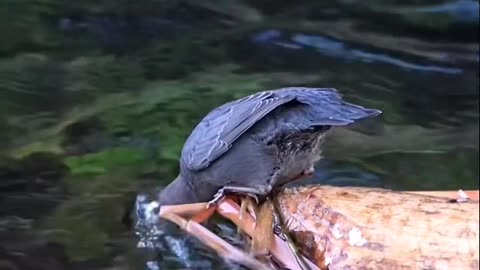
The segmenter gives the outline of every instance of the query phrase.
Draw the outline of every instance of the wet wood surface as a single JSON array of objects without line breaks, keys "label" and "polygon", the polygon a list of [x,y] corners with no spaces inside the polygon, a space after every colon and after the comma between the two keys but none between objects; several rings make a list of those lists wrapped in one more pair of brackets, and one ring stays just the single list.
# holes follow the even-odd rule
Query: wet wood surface
[{"label": "wet wood surface", "polygon": [[[457,202],[454,197],[454,193],[436,192],[431,193],[419,192],[396,192],[380,189],[345,187],[312,186],[284,190],[277,197],[280,208],[288,229],[304,253],[323,269],[475,269],[479,269],[479,203],[475,199],[464,202]],[[478,190],[467,194],[478,196]]]}]

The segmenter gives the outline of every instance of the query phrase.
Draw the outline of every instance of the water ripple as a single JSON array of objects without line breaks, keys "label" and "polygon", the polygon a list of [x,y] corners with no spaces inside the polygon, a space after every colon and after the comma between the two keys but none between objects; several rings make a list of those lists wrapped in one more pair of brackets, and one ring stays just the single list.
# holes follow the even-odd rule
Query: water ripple
[{"label": "water ripple", "polygon": [[314,49],[316,52],[325,56],[346,60],[361,61],[367,63],[386,64],[396,66],[408,70],[424,72],[434,72],[448,74],[460,74],[464,72],[461,68],[440,66],[431,64],[427,65],[407,61],[384,53],[370,51],[354,47],[352,45],[323,36],[310,34],[298,33],[288,34],[276,29],[270,29],[256,34],[252,37],[251,41],[255,44],[263,46],[268,46],[279,47],[292,50],[302,50]]}]

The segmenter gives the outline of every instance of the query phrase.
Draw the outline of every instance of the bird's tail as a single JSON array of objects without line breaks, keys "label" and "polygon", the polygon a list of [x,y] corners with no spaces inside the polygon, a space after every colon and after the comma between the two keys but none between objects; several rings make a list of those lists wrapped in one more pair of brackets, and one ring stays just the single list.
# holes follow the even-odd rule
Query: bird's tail
[{"label": "bird's tail", "polygon": [[380,110],[376,109],[366,108],[362,106],[346,102],[343,102],[341,109],[342,115],[347,118],[353,120],[359,120],[367,118],[372,118],[377,116],[381,114],[383,112]]},{"label": "bird's tail", "polygon": [[342,102],[331,107],[327,115],[318,115],[319,124],[323,125],[338,126],[343,126],[348,125],[360,120],[375,117],[381,114],[382,112],[381,110],[362,107],[362,106],[342,101]]}]

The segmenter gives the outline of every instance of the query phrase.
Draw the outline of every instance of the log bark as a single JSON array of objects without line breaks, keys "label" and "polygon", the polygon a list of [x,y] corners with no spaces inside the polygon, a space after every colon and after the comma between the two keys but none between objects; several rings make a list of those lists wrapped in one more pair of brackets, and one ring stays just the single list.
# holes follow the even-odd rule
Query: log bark
[{"label": "log bark", "polygon": [[283,190],[277,197],[280,211],[286,221],[286,225],[303,253],[323,269],[475,269],[479,269],[479,201],[454,202],[450,199],[441,197],[379,189],[347,187],[312,186]]}]

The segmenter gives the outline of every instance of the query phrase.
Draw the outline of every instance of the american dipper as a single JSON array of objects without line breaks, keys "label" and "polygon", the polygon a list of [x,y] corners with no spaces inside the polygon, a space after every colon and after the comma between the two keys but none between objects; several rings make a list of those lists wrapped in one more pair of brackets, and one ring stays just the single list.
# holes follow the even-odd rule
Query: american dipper
[{"label": "american dipper", "polygon": [[260,92],[227,103],[218,107],[206,115],[193,130],[184,145],[180,160],[180,172],[176,179],[158,195],[158,205],[169,205],[211,201],[216,202],[228,193],[239,193],[251,196],[258,201],[258,196],[266,196],[275,188],[283,185],[302,175],[309,175],[313,173],[315,164],[321,157],[321,145],[325,132],[335,126],[346,126],[359,120],[379,115],[381,111],[345,102],[337,90],[329,88],[288,87],[279,89]]}]

